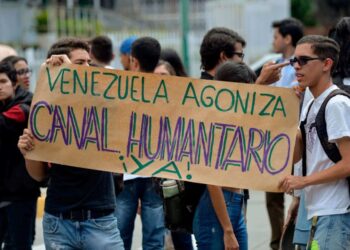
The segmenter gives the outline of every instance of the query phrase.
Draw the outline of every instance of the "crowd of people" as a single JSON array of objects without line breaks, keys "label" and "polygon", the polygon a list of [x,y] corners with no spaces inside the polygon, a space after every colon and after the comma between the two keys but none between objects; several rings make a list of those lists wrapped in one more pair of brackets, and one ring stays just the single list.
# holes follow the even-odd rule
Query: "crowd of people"
[{"label": "crowd of people", "polygon": [[[271,226],[270,248],[274,250],[280,249],[281,238],[284,230],[292,221],[296,221],[293,243],[296,249],[327,250],[350,249],[350,199],[348,178],[350,174],[350,123],[350,98],[343,92],[338,93],[339,88],[349,92],[350,85],[350,17],[343,17],[330,32],[329,36],[311,35],[304,36],[302,23],[294,18],[290,18],[274,22],[273,48],[276,53],[281,53],[282,57],[275,62],[266,63],[257,75],[244,62],[244,49],[247,45],[245,39],[235,31],[222,27],[211,28],[204,36],[199,51],[201,59],[202,79],[293,88],[300,101],[300,125],[297,135],[293,161],[295,165],[292,174],[279,181],[279,187],[282,193],[266,193],[266,203]],[[123,176],[101,171],[77,168],[63,165],[26,159],[26,154],[35,148],[35,141],[27,125],[32,95],[29,91],[31,70],[26,59],[17,55],[15,51],[5,46],[0,48],[5,54],[0,63],[0,249],[31,250],[35,236],[35,221],[37,200],[40,195],[40,187],[47,187],[43,223],[45,249],[132,249],[135,216],[139,213],[142,221],[142,249],[165,249],[166,228],[164,218],[163,198],[159,190],[159,180],[149,177],[125,174]],[[195,236],[198,249],[249,249],[246,219],[246,209],[249,192],[241,189],[200,184],[191,185],[200,196],[191,202],[195,208],[191,232],[181,232],[175,231],[171,232],[174,249],[193,250],[191,233]],[[124,70],[186,77],[187,73],[176,50],[162,47],[155,38],[130,36],[119,46],[120,60]],[[115,58],[112,41],[106,36],[100,36],[87,40],[76,38],[64,38],[51,45],[44,64],[57,67],[63,64],[77,64],[87,66],[112,68],[111,63]],[[324,109],[325,133],[319,133],[318,116],[326,98],[328,102]],[[294,197],[285,219],[284,212],[284,192]],[[328,153],[324,142],[336,149],[339,157],[335,161]]]}]

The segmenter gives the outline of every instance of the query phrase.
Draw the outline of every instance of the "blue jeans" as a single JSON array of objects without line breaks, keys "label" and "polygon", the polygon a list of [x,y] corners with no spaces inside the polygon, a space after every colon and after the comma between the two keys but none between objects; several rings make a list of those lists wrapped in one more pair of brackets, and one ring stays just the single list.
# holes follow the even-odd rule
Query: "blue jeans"
[{"label": "blue jeans", "polygon": [[0,249],[2,244],[4,241],[4,250],[28,250],[32,249],[32,246],[34,238],[37,199],[36,198],[28,201],[14,201],[9,205],[0,209]]},{"label": "blue jeans", "polygon": [[134,228],[134,223],[137,211],[139,198],[141,202],[142,238],[142,250],[151,250],[164,249],[164,242],[165,232],[163,208],[163,202],[157,190],[156,185],[151,178],[138,178],[136,179],[128,180],[124,182],[124,189],[117,197],[117,207],[116,212],[118,220],[118,225],[124,244],[126,250],[131,250],[133,232]]},{"label": "blue jeans", "polygon": [[293,243],[298,245],[301,247],[306,247],[309,237],[311,225],[311,221],[307,221],[307,211],[305,205],[305,193],[303,189],[301,193],[297,216],[296,220],[295,229],[293,240]]},{"label": "blue jeans", "polygon": [[[198,250],[219,250],[224,249],[224,234],[220,223],[213,207],[208,190],[206,189],[202,196],[196,209],[193,225],[193,229],[197,244]],[[228,214],[236,237],[239,244],[239,250],[248,250],[248,237],[242,209],[243,199],[243,195],[223,190],[225,200]]]},{"label": "blue jeans", "polygon": [[191,235],[190,233],[178,232],[171,232],[171,235],[173,243],[175,250],[193,250],[192,239]]},{"label": "blue jeans", "polygon": [[45,213],[43,220],[43,224],[45,248],[48,250],[58,250],[56,249],[65,250],[77,249],[92,250],[100,249],[117,250],[124,250],[123,244],[117,225],[117,219],[113,213],[109,215],[94,219],[89,219],[81,222],[77,221],[68,220]]},{"label": "blue jeans", "polygon": [[350,249],[350,212],[345,214],[334,215],[322,216],[318,217],[318,221],[317,221],[313,244],[318,244],[320,250],[346,250]]}]

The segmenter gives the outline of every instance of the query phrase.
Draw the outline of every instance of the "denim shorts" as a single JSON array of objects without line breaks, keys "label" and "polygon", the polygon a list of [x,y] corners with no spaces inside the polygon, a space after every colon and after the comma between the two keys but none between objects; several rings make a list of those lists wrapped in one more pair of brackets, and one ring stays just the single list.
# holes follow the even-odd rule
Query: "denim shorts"
[{"label": "denim shorts", "polygon": [[117,221],[116,217],[113,213],[109,215],[94,219],[90,219],[83,221],[74,221],[60,218],[47,213],[44,213],[43,224],[45,248],[48,250],[58,250],[81,249],[88,250],[103,249],[124,250],[123,242],[120,235],[117,225]]},{"label": "denim shorts", "polygon": [[334,215],[322,216],[318,217],[318,220],[316,225],[316,229],[313,242],[312,241],[312,246],[311,250],[315,249],[326,250],[350,250],[350,212],[345,214]]}]

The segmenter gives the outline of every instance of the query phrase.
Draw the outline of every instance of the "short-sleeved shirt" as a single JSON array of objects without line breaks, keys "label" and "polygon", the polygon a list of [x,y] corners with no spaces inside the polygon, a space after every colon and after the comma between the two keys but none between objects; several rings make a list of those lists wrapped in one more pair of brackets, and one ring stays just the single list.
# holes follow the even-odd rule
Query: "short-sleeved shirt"
[{"label": "short-sleeved shirt", "polygon": [[[294,67],[290,65],[285,65],[281,70],[281,78],[276,82],[272,84],[271,85],[271,86],[280,87],[290,88],[296,85],[298,85],[298,83],[296,79],[296,76]],[[287,59],[281,58],[277,60],[276,63],[288,62],[290,58]]]},{"label": "short-sleeved shirt", "polygon": [[52,214],[82,209],[101,210],[114,209],[116,205],[114,188],[113,183],[112,173],[101,171],[85,169],[55,164],[52,164],[50,171],[50,177],[45,205],[45,211]]},{"label": "short-sleeved shirt", "polygon": [[[316,185],[312,185],[305,188],[305,200],[308,213],[308,220],[314,216],[321,216],[337,214],[343,214],[349,212],[350,202],[348,183],[346,179],[342,179],[335,181]],[[333,90],[337,89],[337,86],[333,85],[317,97],[314,101],[309,112],[306,125],[305,124],[306,136],[307,176],[334,166],[334,163],[328,157],[324,151],[318,137],[316,129],[314,125],[315,119],[321,105],[325,99]],[[326,120],[328,137],[330,142],[334,142],[338,139],[346,137],[350,137],[350,99],[344,96],[339,95],[332,98],[327,105],[325,115]],[[305,118],[308,108],[305,108],[301,117],[301,120],[305,120]]]}]

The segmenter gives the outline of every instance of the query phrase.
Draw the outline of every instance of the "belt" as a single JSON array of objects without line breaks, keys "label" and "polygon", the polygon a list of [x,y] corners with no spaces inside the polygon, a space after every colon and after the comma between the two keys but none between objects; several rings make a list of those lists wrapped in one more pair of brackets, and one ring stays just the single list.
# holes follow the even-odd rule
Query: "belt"
[{"label": "belt", "polygon": [[64,219],[75,221],[83,221],[91,219],[95,219],[112,214],[114,211],[114,209],[107,209],[105,210],[73,210],[65,212],[54,214],[57,217]]}]

